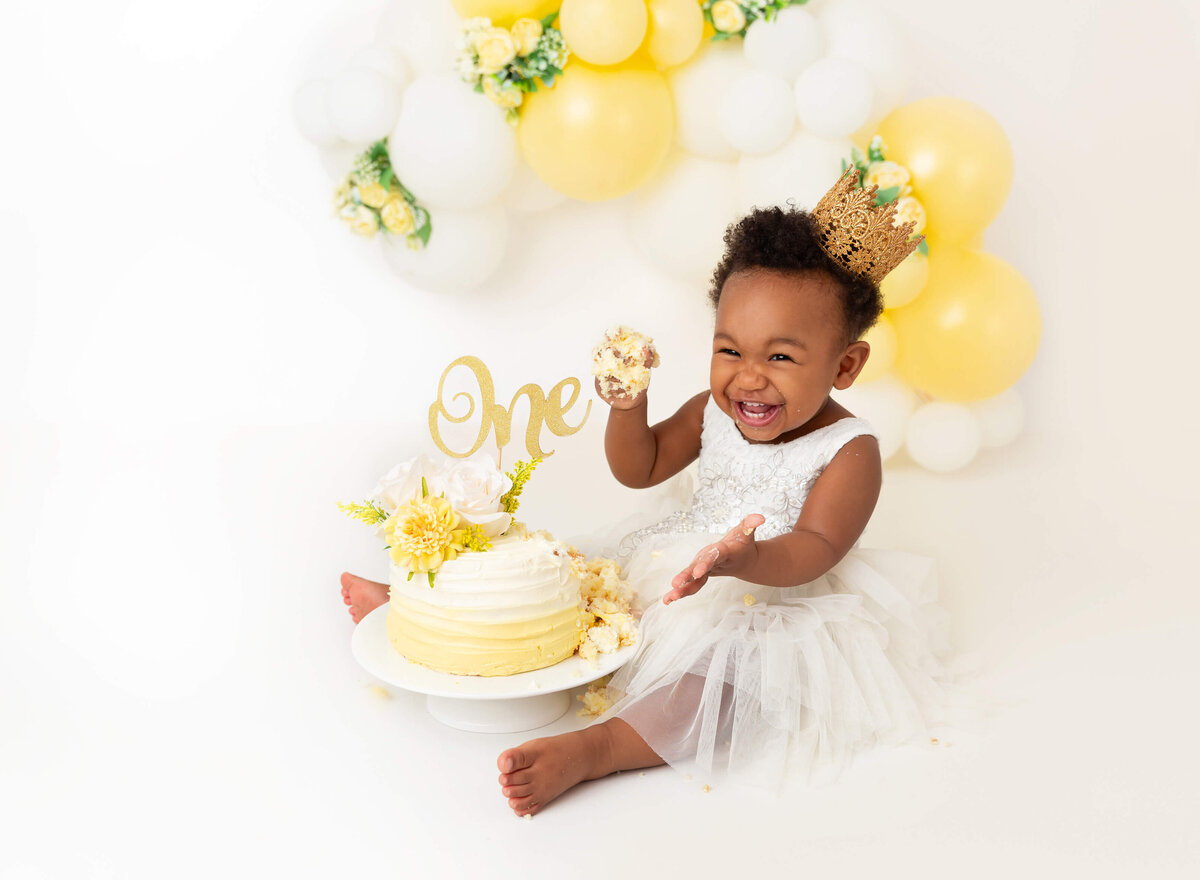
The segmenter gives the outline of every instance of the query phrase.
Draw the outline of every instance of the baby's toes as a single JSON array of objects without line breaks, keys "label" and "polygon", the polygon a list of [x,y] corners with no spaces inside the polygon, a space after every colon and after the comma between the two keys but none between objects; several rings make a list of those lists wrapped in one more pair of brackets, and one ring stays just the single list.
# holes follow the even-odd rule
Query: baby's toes
[{"label": "baby's toes", "polygon": [[529,797],[532,793],[532,784],[524,784],[522,785],[507,785],[502,788],[502,792],[505,797],[511,799],[516,799]]},{"label": "baby's toes", "polygon": [[518,816],[533,813],[536,809],[532,796],[526,796],[522,797],[509,799],[509,805]]}]

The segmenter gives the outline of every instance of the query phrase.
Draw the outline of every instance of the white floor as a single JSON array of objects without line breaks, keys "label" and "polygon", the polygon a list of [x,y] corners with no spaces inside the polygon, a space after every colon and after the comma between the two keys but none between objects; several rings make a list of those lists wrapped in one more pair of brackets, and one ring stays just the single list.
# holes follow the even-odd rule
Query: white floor
[{"label": "white floor", "polygon": [[[1200,665],[1200,604],[1195,563],[1194,329],[1200,322],[1188,255],[1197,231],[1187,175],[1198,146],[1195,16],[1184,3],[1015,2],[1001,7],[921,0],[897,8],[918,49],[917,94],[949,91],[989,107],[1009,130],[1018,162],[1014,193],[986,243],[1031,278],[1045,313],[1042,352],[1020,387],[1029,405],[1029,429],[1012,448],[988,452],[964,472],[942,477],[894,462],[866,541],[928,553],[939,560],[956,643],[976,656],[993,715],[975,730],[937,731],[939,741],[868,755],[834,785],[772,798],[685,781],[669,770],[625,774],[581,787],[529,822],[512,817],[495,784],[497,752],[523,737],[466,734],[438,725],[411,694],[381,695],[349,655],[350,624],[336,590],[342,569],[382,575],[380,549],[333,505],[368,493],[376,476],[423,441],[425,411],[443,365],[463,352],[483,355],[504,388],[582,374],[574,359],[596,332],[549,307],[559,300],[633,308],[651,292],[682,318],[664,330],[663,407],[703,380],[703,360],[686,352],[705,316],[694,292],[652,275],[628,255],[616,205],[566,213],[509,264],[514,279],[477,298],[436,298],[397,288],[378,258],[330,227],[321,170],[286,118],[302,50],[322,43],[316,25],[342,16],[339,3],[214,2],[199,11],[159,4],[18,4],[1,14],[0,72],[14,126],[0,150],[13,181],[0,205],[0,598],[0,880],[36,878],[726,876],[767,871],[915,877],[1195,876],[1200,865],[1200,782],[1194,676]],[[596,410],[580,435],[562,439],[522,514],[570,533],[616,517],[633,496],[614,488],[599,467],[603,414]],[[535,317],[542,321],[544,360],[506,352]],[[577,270],[601,253],[605,272]],[[549,731],[583,723],[570,714]]]}]

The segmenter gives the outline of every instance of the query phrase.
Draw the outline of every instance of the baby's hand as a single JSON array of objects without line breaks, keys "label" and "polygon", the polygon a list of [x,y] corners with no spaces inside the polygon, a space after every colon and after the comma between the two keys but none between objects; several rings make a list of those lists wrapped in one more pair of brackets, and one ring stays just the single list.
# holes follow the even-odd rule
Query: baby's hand
[{"label": "baby's hand", "polygon": [[753,563],[757,556],[757,547],[754,536],[754,530],[766,521],[760,513],[748,516],[717,543],[709,545],[701,550],[690,565],[672,579],[672,589],[665,594],[662,601],[667,604],[698,592],[711,576],[734,572]]},{"label": "baby's hand", "polygon": [[[649,379],[647,375],[646,384],[641,390],[634,393],[628,391],[610,376],[596,377],[595,384],[597,393],[612,409],[625,410],[634,409],[645,400]],[[647,370],[656,365],[657,356],[650,346],[644,346],[642,350],[642,364]]]},{"label": "baby's hand", "polygon": [[650,378],[650,369],[660,364],[659,357],[649,337],[623,326],[609,328],[599,345],[593,349],[591,373],[596,377],[597,393],[611,406],[617,409],[633,409],[641,403]]}]

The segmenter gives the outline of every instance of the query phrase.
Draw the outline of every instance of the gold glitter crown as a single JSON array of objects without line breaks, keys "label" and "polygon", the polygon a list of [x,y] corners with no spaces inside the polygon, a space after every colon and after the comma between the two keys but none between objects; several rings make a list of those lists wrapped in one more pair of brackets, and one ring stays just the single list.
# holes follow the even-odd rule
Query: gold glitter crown
[{"label": "gold glitter crown", "polygon": [[853,274],[864,277],[877,284],[918,246],[923,236],[910,239],[916,223],[895,224],[896,201],[881,206],[874,204],[877,186],[858,188],[858,169],[851,164],[835,184],[821,199],[811,213],[820,230],[820,243],[826,253]]}]

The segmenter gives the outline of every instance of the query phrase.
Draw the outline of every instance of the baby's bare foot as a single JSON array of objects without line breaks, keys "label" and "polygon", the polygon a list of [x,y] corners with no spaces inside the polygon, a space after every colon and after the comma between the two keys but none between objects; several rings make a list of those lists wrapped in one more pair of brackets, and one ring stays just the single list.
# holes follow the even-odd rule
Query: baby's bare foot
[{"label": "baby's bare foot", "polygon": [[388,586],[382,583],[371,581],[346,572],[341,575],[341,591],[345,605],[349,606],[349,613],[355,623],[359,622],[370,612],[388,600]]},{"label": "baby's bare foot", "polygon": [[517,816],[532,815],[571,787],[587,779],[597,778],[608,773],[602,767],[603,738],[596,735],[596,727],[552,737],[532,740],[502,753],[497,762],[502,793]]}]

